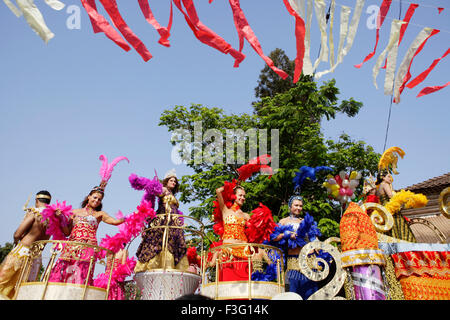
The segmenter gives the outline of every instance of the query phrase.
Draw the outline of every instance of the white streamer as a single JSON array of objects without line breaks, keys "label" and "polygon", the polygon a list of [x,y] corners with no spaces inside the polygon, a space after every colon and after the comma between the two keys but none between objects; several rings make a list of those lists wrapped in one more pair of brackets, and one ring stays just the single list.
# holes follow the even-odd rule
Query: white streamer
[{"label": "white streamer", "polygon": [[54,35],[47,26],[44,19],[42,14],[39,10],[34,3],[34,0],[16,0],[17,3],[25,18],[27,22],[34,31],[43,39],[46,44],[48,41],[54,37]]},{"label": "white streamer", "polygon": [[18,18],[22,15],[22,13],[19,8],[18,8],[9,0],[3,0],[3,1],[14,14],[14,15]]},{"label": "white streamer", "polygon": [[313,67],[313,72],[315,71],[321,61],[328,62],[328,46],[327,44],[328,36],[326,28],[325,9],[325,4],[323,0],[314,0],[314,7],[321,35],[321,47],[320,51],[319,56],[316,60]]},{"label": "white streamer", "polygon": [[[338,50],[338,55],[336,64],[334,61],[334,57],[332,60],[330,56],[330,64],[333,59],[331,68],[327,70],[320,72],[316,73],[315,78],[317,79],[321,77],[326,74],[333,72],[336,68],[343,60],[344,53],[343,49],[346,38],[348,32],[349,18],[351,12],[351,8],[346,6],[341,6],[340,15],[340,30]],[[331,28],[330,30],[330,42],[331,40]]]},{"label": "white streamer", "polygon": [[404,57],[404,58],[399,67],[397,73],[395,80],[394,87],[394,96],[396,103],[400,103],[400,87],[406,74],[410,64],[414,56],[414,54],[417,50],[419,46],[423,43],[426,38],[430,36],[430,35],[433,30],[433,28],[426,27],[419,33],[412,43]]},{"label": "white streamer", "polygon": [[[373,68],[373,74],[372,72],[374,86],[378,89],[378,87],[376,81],[379,71],[387,53],[390,52],[394,44],[398,44],[399,34],[400,29],[401,25],[405,22],[398,20],[393,20],[391,24],[391,28],[389,40],[388,44],[381,54],[379,56]],[[387,66],[386,68],[386,77],[388,73],[388,71]],[[388,64],[390,61],[388,56],[388,58]],[[395,64],[394,67],[395,69]]]},{"label": "white streamer", "polygon": [[62,10],[65,6],[65,4],[57,0],[45,0],[45,3],[53,9],[58,11]]}]

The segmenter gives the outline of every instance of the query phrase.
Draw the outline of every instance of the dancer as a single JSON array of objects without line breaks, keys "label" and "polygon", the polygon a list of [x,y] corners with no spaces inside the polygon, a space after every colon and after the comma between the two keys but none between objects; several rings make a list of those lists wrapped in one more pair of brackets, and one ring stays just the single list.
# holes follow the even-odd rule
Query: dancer
[{"label": "dancer", "polygon": [[[120,160],[129,160],[124,157],[119,157],[115,159],[108,165],[107,159],[102,155],[100,159],[103,163],[100,173],[102,180],[99,186],[94,187],[84,199],[81,204],[81,208],[73,210],[73,214],[70,218],[68,225],[62,226],[62,230],[67,237],[69,241],[81,243],[92,246],[97,246],[96,234],[100,221],[115,226],[123,223],[124,219],[117,219],[110,216],[102,210],[102,202],[105,193],[105,189],[114,167]],[[69,244],[65,245],[57,262],[51,271],[49,282],[59,282],[79,284],[84,284],[88,278],[88,285],[93,285],[94,264],[89,272],[90,263],[92,256],[96,260],[96,254],[93,248],[86,246],[81,249],[74,245]]]},{"label": "dancer", "polygon": [[[12,299],[15,293],[15,287],[20,276],[20,273],[29,254],[29,250],[33,242],[41,240],[47,240],[50,238],[46,233],[46,223],[42,219],[41,211],[51,202],[51,195],[47,190],[37,192],[35,200],[35,207],[25,208],[26,212],[25,217],[17,229],[14,234],[14,247],[10,253],[5,258],[0,267],[0,293]],[[41,261],[38,257],[33,263],[28,280],[33,281],[36,279],[41,265]]]},{"label": "dancer", "polygon": [[272,262],[265,251],[249,246],[248,243],[261,243],[265,240],[268,240],[276,224],[274,223],[271,212],[267,207],[260,203],[259,207],[252,211],[252,216],[240,209],[244,205],[246,198],[246,192],[239,182],[244,181],[254,173],[263,170],[272,173],[271,168],[266,164],[272,159],[268,156],[264,155],[249,161],[249,163],[241,167],[237,170],[239,174],[238,180],[233,179],[232,183],[225,181],[223,186],[216,190],[216,200],[214,203],[214,218],[215,224],[213,227],[215,233],[221,237],[221,244],[246,244],[241,246],[231,246],[220,251],[216,251],[209,262],[209,266],[214,266],[219,255],[223,258],[227,257],[227,261],[221,263],[219,273],[219,281],[235,281],[244,280],[248,281],[249,277],[249,267],[248,260],[250,255],[252,261],[265,259],[267,263],[271,264]]},{"label": "dancer", "polygon": [[[135,273],[154,269],[163,268],[175,269],[185,271],[189,268],[189,263],[186,255],[187,249],[183,229],[174,227],[182,227],[184,224],[184,219],[179,216],[183,214],[178,210],[179,203],[175,196],[178,191],[179,185],[178,179],[176,175],[176,171],[173,169],[166,173],[162,182],[162,193],[158,195],[158,203],[157,216],[147,222],[149,227],[142,235],[142,241],[137,251],[136,255],[138,259],[135,269]],[[131,184],[134,188],[138,189],[133,183]],[[168,226],[169,228],[163,227]]]},{"label": "dancer", "polygon": [[[397,167],[398,155],[402,158],[405,154],[403,150],[398,147],[391,147],[385,151],[379,161],[378,168],[378,172],[376,184],[377,186],[377,196],[379,197],[381,204],[385,206],[396,194],[393,188],[393,177],[391,173],[398,174]],[[393,227],[388,233],[389,236],[411,242],[416,242],[415,237],[408,223],[400,212],[396,213],[393,213],[394,223]]]},{"label": "dancer", "polygon": [[300,271],[299,262],[299,253],[304,245],[320,236],[320,232],[312,216],[306,213],[305,218],[301,218],[303,207],[303,198],[298,194],[294,194],[288,201],[290,212],[289,216],[280,220],[278,225],[271,237],[271,243],[280,247],[287,253],[286,258],[286,284],[290,292],[294,292],[298,294],[305,300],[319,289],[317,282],[310,280]]}]

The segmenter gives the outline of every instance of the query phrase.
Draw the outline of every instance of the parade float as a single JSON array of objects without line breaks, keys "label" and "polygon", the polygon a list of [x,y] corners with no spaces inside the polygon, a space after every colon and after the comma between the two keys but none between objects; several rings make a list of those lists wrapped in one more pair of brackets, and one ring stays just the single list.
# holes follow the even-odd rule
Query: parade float
[{"label": "parade float", "polygon": [[[405,155],[399,147],[387,149],[380,160],[378,171],[386,173],[379,176],[376,183],[371,177],[364,181],[363,198],[358,199],[355,194],[362,175],[355,171],[329,175],[324,183],[330,200],[341,205],[340,236],[321,240],[315,237],[320,234],[312,217],[306,213],[297,231],[302,246],[297,260],[287,260],[286,253],[272,241],[277,233],[286,233],[287,228],[278,231],[270,210],[261,203],[252,213],[246,223],[239,223],[236,216],[223,217],[218,196],[214,204],[214,230],[222,239],[205,248],[205,227],[202,222],[179,211],[173,197],[162,198],[163,189],[157,175],[152,179],[131,175],[129,179],[133,189],[144,191],[144,196],[134,212],[126,217],[117,234],[103,238],[98,245],[68,241],[56,225],[60,220],[53,214],[58,208],[64,218],[69,218],[71,207],[59,202],[42,211],[54,239],[34,242],[16,285],[16,293],[13,299],[62,300],[97,300],[116,299],[175,300],[195,293],[211,299],[222,300],[281,299],[286,292],[286,268],[298,270],[309,280],[317,283],[317,289],[306,300],[445,300],[450,298],[450,265],[448,236],[430,221],[423,218],[405,218],[400,212],[427,207],[428,200],[425,195],[407,190],[393,191],[391,173],[395,174],[398,157]],[[271,157],[265,156],[240,168],[238,181],[226,182],[220,193],[229,209],[236,205],[236,189],[242,188],[239,183],[261,169],[268,169],[267,163]],[[439,186],[440,191],[436,206],[440,216],[448,223],[449,214],[450,182],[445,174]],[[142,240],[138,254],[148,241],[161,250],[146,260],[138,255],[139,261],[128,258],[128,246],[140,236]],[[438,241],[416,242],[411,226],[419,224],[433,232]],[[62,272],[67,276],[65,283],[52,280],[55,272]],[[174,263],[175,249],[174,244],[183,249],[178,261]],[[382,202],[384,196],[380,190],[386,186],[392,193]],[[225,241],[229,235],[242,241],[231,243]],[[68,262],[68,268],[57,270],[62,260]],[[79,280],[75,269],[84,271],[84,278]],[[162,199],[160,209],[154,210],[156,199]],[[123,294],[127,285],[128,294]]]}]

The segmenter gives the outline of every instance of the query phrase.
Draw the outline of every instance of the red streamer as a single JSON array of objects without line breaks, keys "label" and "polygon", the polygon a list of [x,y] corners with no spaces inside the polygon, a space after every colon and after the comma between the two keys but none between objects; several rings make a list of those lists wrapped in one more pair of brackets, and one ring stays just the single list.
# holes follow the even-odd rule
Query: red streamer
[{"label": "red streamer", "polygon": [[448,48],[444,55],[439,58],[434,60],[432,64],[428,68],[415,78],[409,82],[406,86],[410,89],[414,88],[416,86],[422,82],[434,68],[440,60],[447,56],[450,52],[450,48]]},{"label": "red streamer", "polygon": [[382,25],[389,10],[392,0],[383,0],[377,18],[377,19],[376,42],[374,47],[373,52],[369,53],[365,58],[362,63],[354,66],[357,68],[361,68],[361,67],[364,63],[372,58],[375,54],[376,50],[379,40],[379,31]]},{"label": "red streamer", "polygon": [[170,47],[170,43],[168,39],[170,36],[170,30],[172,25],[173,17],[173,6],[170,0],[170,13],[168,25],[167,27],[162,27],[158,22],[154,16],[149,5],[148,0],[138,0],[139,5],[144,16],[147,22],[153,26],[157,31],[160,35],[159,43],[164,46]]},{"label": "red streamer", "polygon": [[121,16],[117,5],[116,0],[100,0],[105,9],[112,20],[114,25],[116,26],[125,38],[141,56],[145,62],[152,58],[152,56],[140,39],[136,36],[128,26]]},{"label": "red streamer", "polygon": [[439,7],[438,8],[438,14],[440,14],[444,9],[445,8]]},{"label": "red streamer", "polygon": [[95,0],[81,0],[82,4],[89,16],[95,33],[102,32],[110,39],[119,46],[126,51],[132,50],[126,42],[119,34],[108,22],[104,17],[97,12],[97,9],[95,4]]},{"label": "red streamer", "polygon": [[417,96],[417,97],[421,97],[422,96],[427,95],[440,90],[450,85],[450,81],[445,84],[446,85],[438,86],[431,86],[423,88]]},{"label": "red streamer", "polygon": [[295,25],[296,45],[297,53],[295,61],[294,79],[293,80],[294,83],[298,82],[299,79],[302,73],[303,66],[303,62],[305,51],[304,38],[305,40],[305,25],[304,21],[293,9],[287,0],[283,0],[284,3],[289,13],[290,14],[295,17]]},{"label": "red streamer", "polygon": [[[96,33],[98,33],[102,32],[101,28],[97,25],[96,20],[91,17],[90,18],[91,24],[93,28],[93,32]],[[90,6],[96,11],[98,12],[97,9],[96,5],[95,0],[86,0],[89,5]]]},{"label": "red streamer", "polygon": [[247,20],[243,11],[240,6],[240,0],[229,0],[230,5],[232,10],[235,24],[238,34],[240,42],[240,46],[239,50],[241,53],[243,48],[244,42],[244,38],[249,42],[251,46],[266,63],[270,68],[282,78],[285,79],[288,77],[288,74],[282,70],[276,67],[271,59],[264,54],[260,44],[256,36],[250,26]]},{"label": "red streamer", "polygon": [[[440,32],[441,31],[437,29],[433,29],[429,36],[426,38],[424,40],[420,45],[414,54],[411,60],[406,74],[403,80],[403,82],[399,89],[399,95],[401,94],[404,89],[405,86],[407,81],[409,81],[411,77],[410,70],[412,64],[417,54],[421,51],[428,40],[431,37],[436,34]],[[396,103],[396,99],[394,97],[394,103]]]},{"label": "red streamer", "polygon": [[[407,24],[403,24],[400,29],[400,32],[398,45],[400,45],[401,42],[403,38],[405,32],[414,13],[416,9],[419,5],[417,4],[411,3],[407,11],[403,20]],[[382,69],[385,69],[386,67],[387,59],[385,59],[385,63]]]},{"label": "red streamer", "polygon": [[245,56],[240,52],[236,50],[222,38],[215,33],[210,29],[203,24],[199,19],[194,5],[192,0],[183,0],[183,4],[186,9],[186,13],[183,9],[181,4],[181,0],[172,0],[176,6],[185,17],[185,19],[197,39],[203,43],[216,49],[225,54],[230,54],[235,60],[234,67],[238,67],[240,63],[244,60]]}]

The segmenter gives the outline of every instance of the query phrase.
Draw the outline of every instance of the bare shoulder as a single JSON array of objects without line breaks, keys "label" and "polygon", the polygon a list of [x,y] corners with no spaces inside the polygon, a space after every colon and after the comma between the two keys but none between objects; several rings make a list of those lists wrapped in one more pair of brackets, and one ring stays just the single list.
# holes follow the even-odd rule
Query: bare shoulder
[{"label": "bare shoulder", "polygon": [[287,223],[287,218],[282,218],[279,222],[279,224],[284,225]]},{"label": "bare shoulder", "polygon": [[72,210],[73,214],[78,214],[84,211],[84,209],[83,208],[80,208]]}]

